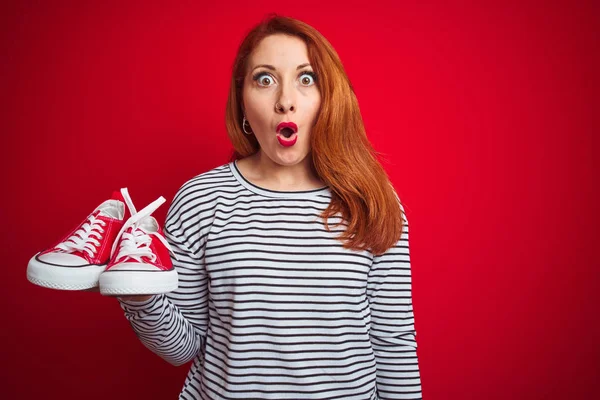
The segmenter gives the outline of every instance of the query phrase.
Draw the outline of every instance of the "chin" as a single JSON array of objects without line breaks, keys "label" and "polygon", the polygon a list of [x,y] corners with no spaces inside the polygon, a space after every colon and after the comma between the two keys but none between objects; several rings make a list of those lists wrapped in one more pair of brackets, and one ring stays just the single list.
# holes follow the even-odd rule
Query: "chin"
[{"label": "chin", "polygon": [[287,165],[289,166],[298,164],[304,161],[309,154],[307,152],[306,154],[302,153],[296,153],[292,154],[286,154],[282,156],[273,161],[275,162],[282,165]]}]

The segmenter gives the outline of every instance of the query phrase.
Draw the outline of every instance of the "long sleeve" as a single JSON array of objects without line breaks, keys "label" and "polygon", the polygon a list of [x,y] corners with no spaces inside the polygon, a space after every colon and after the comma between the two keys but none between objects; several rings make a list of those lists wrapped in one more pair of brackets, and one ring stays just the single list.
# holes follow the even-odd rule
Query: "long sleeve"
[{"label": "long sleeve", "polygon": [[[375,355],[377,368],[377,387],[379,399],[383,400],[400,399],[421,399],[421,385],[417,354],[416,331],[415,332],[411,288],[411,271],[408,240],[408,221],[404,215],[404,224],[402,234],[399,241],[384,254],[374,257],[372,266],[368,277],[367,292],[370,304],[371,318],[371,340]],[[405,209],[401,206],[403,214]]]},{"label": "long sleeve", "polygon": [[200,226],[200,214],[190,203],[191,192],[188,185],[184,185],[176,195],[169,209],[163,231],[167,240],[178,259],[171,257],[179,277],[179,286],[177,290],[166,294],[156,295],[144,302],[119,301],[127,319],[138,337],[145,346],[165,360],[176,366],[184,364],[194,358],[202,347],[207,326],[208,299],[207,278],[203,262],[205,242],[206,236]]}]

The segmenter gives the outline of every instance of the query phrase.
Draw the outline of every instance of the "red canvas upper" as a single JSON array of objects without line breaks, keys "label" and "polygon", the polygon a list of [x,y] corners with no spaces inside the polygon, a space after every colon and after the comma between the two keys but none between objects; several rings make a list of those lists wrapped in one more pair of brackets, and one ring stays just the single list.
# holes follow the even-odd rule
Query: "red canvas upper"
[{"label": "red canvas upper", "polygon": [[81,257],[89,263],[98,265],[105,264],[109,261],[112,245],[117,235],[125,222],[131,215],[121,192],[117,189],[111,196],[111,200],[118,200],[122,202],[125,210],[124,217],[122,220],[103,215],[99,215],[101,210],[96,210],[52,246],[44,251],[40,252],[41,255],[53,252],[66,252],[61,249],[57,249],[57,246],[67,240],[77,232],[92,216],[106,223],[101,227],[104,231],[93,230],[101,235],[99,239],[95,234],[94,239],[100,243],[97,245],[92,241],[88,242],[95,250],[92,257],[85,251],[72,251],[71,254]]},{"label": "red canvas upper", "polygon": [[[149,234],[151,241],[149,248],[156,257],[156,261],[151,261],[148,256],[137,257],[143,261],[143,263],[152,265],[163,271],[170,270],[173,268],[172,262],[170,256],[169,251],[159,239],[153,234]],[[108,270],[115,265],[127,262],[140,263],[137,259],[122,254],[117,260],[120,244],[118,244],[114,254],[107,267]],[[164,238],[163,230],[159,227],[157,233]],[[130,227],[123,231],[131,233],[135,227]]]},{"label": "red canvas upper", "polygon": [[[87,251],[73,251],[71,254],[79,256],[86,260],[88,263],[98,265],[107,263],[110,257],[111,246],[124,223],[124,221],[104,216],[97,216],[101,211],[96,211],[90,215],[93,215],[106,224],[101,228],[104,230],[99,240],[94,234],[94,238],[99,242],[99,246],[92,242],[89,243],[97,250],[94,253],[94,257],[90,257]],[[60,240],[55,243],[52,247],[40,253],[40,255],[56,251],[62,252],[65,250],[57,249],[56,246],[70,238],[73,234],[83,226],[89,218],[88,217],[69,233]]]}]

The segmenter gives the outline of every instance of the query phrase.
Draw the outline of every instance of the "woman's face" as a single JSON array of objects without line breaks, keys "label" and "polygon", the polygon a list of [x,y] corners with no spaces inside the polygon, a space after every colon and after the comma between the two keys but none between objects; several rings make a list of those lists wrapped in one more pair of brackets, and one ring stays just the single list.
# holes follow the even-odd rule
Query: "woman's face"
[{"label": "woman's face", "polygon": [[[316,121],[321,101],[321,96],[309,62],[306,44],[300,38],[281,34],[274,34],[263,39],[250,56],[243,89],[243,108],[250,127],[246,126],[247,131],[253,131],[260,145],[262,153],[279,165],[293,165],[302,161],[310,152],[310,138],[311,130]],[[294,122],[298,127],[295,144],[287,147],[279,141],[284,140],[285,136],[278,138],[277,127],[282,122]]]}]

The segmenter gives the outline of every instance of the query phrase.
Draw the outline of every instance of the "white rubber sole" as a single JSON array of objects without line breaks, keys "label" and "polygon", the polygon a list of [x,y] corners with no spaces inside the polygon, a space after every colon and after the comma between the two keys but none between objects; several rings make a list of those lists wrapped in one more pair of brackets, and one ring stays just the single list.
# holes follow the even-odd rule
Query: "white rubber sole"
[{"label": "white rubber sole", "polygon": [[27,268],[27,279],[32,283],[36,285],[48,288],[60,290],[83,290],[92,288],[98,286],[99,282],[99,278],[106,268],[106,264],[100,265],[80,266],[63,266],[46,263],[38,259],[39,253],[30,259]]},{"label": "white rubber sole", "polygon": [[100,275],[99,286],[101,294],[110,296],[131,295],[146,295],[159,294],[171,292],[178,288],[178,278],[177,271],[173,269],[169,271],[150,271],[128,270],[109,270]]}]

